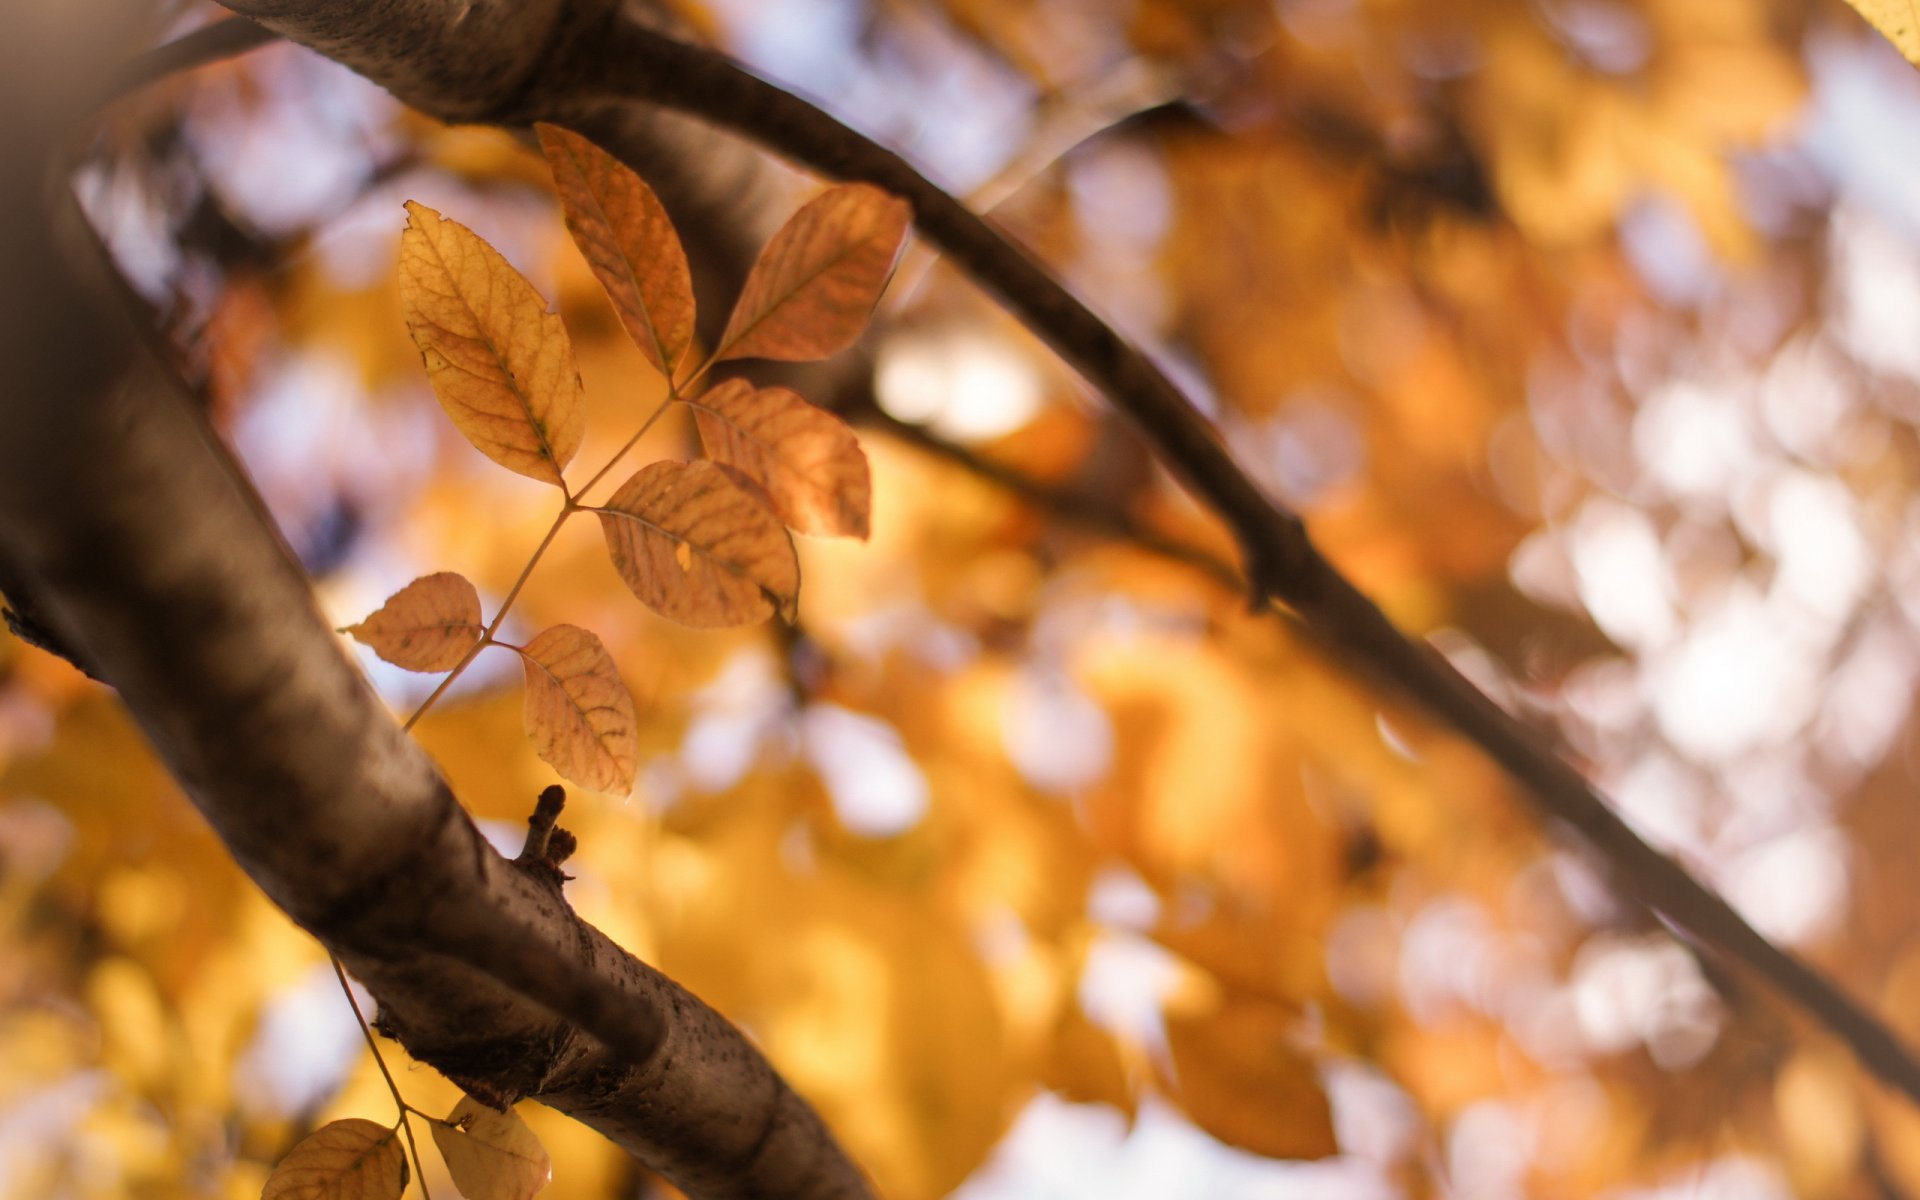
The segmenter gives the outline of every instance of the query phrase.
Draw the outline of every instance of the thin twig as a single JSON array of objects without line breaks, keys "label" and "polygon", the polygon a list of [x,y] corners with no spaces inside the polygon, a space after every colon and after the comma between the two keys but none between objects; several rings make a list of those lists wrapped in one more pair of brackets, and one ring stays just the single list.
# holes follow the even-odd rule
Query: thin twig
[{"label": "thin twig", "polygon": [[913,424],[899,420],[876,406],[852,416],[855,421],[952,463],[1010,492],[1051,516],[1066,519],[1153,554],[1183,564],[1233,592],[1243,591],[1245,584],[1240,572],[1228,560],[1152,529],[1131,516],[1084,493],[1050,485]]},{"label": "thin twig", "polygon": [[1868,1069],[1920,1102],[1920,1064],[1892,1032],[1821,973],[1761,935],[1723,899],[1634,833],[1590,783],[1432,650],[1411,640],[1315,549],[1298,517],[1270,500],[1233,461],[1215,431],[1161,371],[1027,255],[899,156],[846,126],[808,102],[760,79],[723,54],[675,40],[626,15],[568,48],[578,59],[550,72],[564,93],[529,97],[529,103],[562,124],[596,98],[651,103],[696,115],[832,177],[876,184],[909,201],[919,230],[1130,417],[1187,490],[1227,521],[1242,546],[1251,595],[1286,604],[1327,649],[1409,697],[1479,746],[1528,789],[1545,815],[1575,828],[1608,860],[1629,892],[1665,916],[1684,936],[1730,961],[1741,963],[1844,1040]]},{"label": "thin twig", "polygon": [[410,1114],[416,1111],[404,1098],[378,1047],[370,1027],[353,993],[340,960],[330,952],[329,959],[339,984],[378,1068],[389,1089],[399,1111],[399,1120],[410,1150],[423,1199],[430,1200],[422,1160],[409,1118]]},{"label": "thin twig", "polygon": [[110,76],[101,101],[102,105],[115,101],[167,77],[238,56],[279,39],[279,35],[246,17],[233,16],[204,25],[174,40],[149,50],[127,62]]}]

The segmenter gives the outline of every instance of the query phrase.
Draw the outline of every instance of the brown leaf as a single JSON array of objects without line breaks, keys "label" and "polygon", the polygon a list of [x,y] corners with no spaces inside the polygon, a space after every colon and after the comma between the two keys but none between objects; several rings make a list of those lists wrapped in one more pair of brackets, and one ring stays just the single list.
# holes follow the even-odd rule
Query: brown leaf
[{"label": "brown leaf", "polygon": [[262,1200],[399,1200],[409,1180],[409,1170],[396,1130],[365,1119],[347,1119],[331,1122],[297,1143],[275,1167],[263,1189]]},{"label": "brown leaf", "polygon": [[623,580],[641,601],[668,618],[698,627],[738,625],[763,620],[777,609],[791,617],[799,588],[798,562],[789,535],[763,503],[717,464],[709,462],[668,462],[653,463],[632,476],[599,512],[610,555]]},{"label": "brown leaf", "polygon": [[1289,1159],[1324,1158],[1338,1152],[1329,1103],[1312,1060],[1290,1041],[1302,1023],[1298,1013],[1271,1001],[1244,995],[1226,996],[1212,1012],[1166,1016],[1166,1031],[1178,1102],[1195,1124],[1223,1142],[1269,1157]]},{"label": "brown leaf", "polygon": [[608,295],[628,335],[655,366],[671,379],[693,339],[695,309],[689,266],[680,240],[658,197],[638,175],[591,142],[575,133],[542,123],[535,126],[552,173],[570,234]]},{"label": "brown leaf", "polygon": [[390,597],[378,611],[345,631],[387,661],[409,670],[428,672],[449,671],[458,665],[484,635],[479,597],[473,585],[458,573],[442,572],[418,578]]},{"label": "brown leaf", "polygon": [[637,760],[637,720],[632,698],[602,642],[593,633],[575,626],[559,625],[544,631],[521,649],[525,670],[524,724],[537,754],[569,782],[603,792],[624,794],[632,790]]},{"label": "brown leaf", "polygon": [[713,360],[754,357],[798,362],[822,358],[846,348],[857,339],[881,293],[910,220],[911,210],[904,202],[870,185],[854,184],[832,188],[806,205],[774,235],[755,262]]},{"label": "brown leaf", "polygon": [[535,290],[497,251],[468,229],[415,202],[408,201],[409,223],[401,239],[399,286],[406,323],[424,359],[435,394],[460,432],[483,454],[518,474],[563,486],[561,472],[581,444],[584,424],[580,401],[581,386],[564,326]]},{"label": "brown leaf", "polygon": [[431,1121],[430,1129],[454,1183],[466,1200],[532,1200],[551,1180],[551,1162],[548,1154],[526,1123],[512,1111],[498,1112],[466,1095],[445,1121]]},{"label": "brown leaf", "polygon": [[780,518],[798,532],[866,539],[869,527],[870,485],[868,462],[851,428],[835,416],[807,403],[798,394],[783,388],[756,389],[743,380],[728,380],[691,403],[707,455],[750,478],[766,492]]}]

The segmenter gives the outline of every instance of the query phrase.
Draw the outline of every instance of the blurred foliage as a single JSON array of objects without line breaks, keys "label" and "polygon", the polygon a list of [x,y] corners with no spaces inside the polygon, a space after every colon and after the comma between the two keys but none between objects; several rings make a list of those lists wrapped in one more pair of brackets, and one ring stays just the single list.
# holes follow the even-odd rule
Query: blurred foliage
[{"label": "blurred foliage", "polygon": [[[1588,767],[1642,831],[1920,1040],[1912,694],[1920,659],[1920,79],[1844,6],[1783,0],[780,0],[676,0],[721,42],[930,164],[1150,347],[1207,406],[1241,459],[1365,589]],[[1474,752],[1335,668],[1211,581],[1016,497],[872,428],[872,540],[804,543],[798,624],[690,632],[637,609],[588,527],[567,528],[528,585],[508,632],[576,622],[603,638],[638,702],[640,781],[633,797],[577,795],[567,810],[581,912],[747,1027],[891,1196],[1190,1195],[1872,1197],[1920,1193],[1920,1114],[1876,1090],[1834,1045],[1613,898],[1592,859],[1536,829],[1511,786]],[[416,575],[457,569],[494,604],[545,529],[541,487],[491,469],[441,421],[401,319],[393,267],[406,197],[456,211],[560,304],[585,382],[590,432],[627,427],[662,394],[564,234],[536,152],[502,133],[432,126],[333,66],[280,46],[155,87],[113,110],[81,191],[136,283],[154,300],[342,626]],[[273,1159],[331,1117],[385,1113],[388,1103],[319,951],[253,892],[101,691],[48,656],[0,638],[0,1196],[255,1196]],[[906,261],[870,340],[880,407],[1076,496],[1223,552],[1228,541],[1157,473],[1131,432],[925,252]],[[472,813],[510,843],[551,773],[522,742],[515,671],[480,664],[418,728]],[[663,1194],[593,1133],[544,1111],[531,1115],[567,1197]],[[696,433],[679,413],[649,434],[652,457],[689,455]],[[422,1108],[450,1108],[453,1089],[420,1068],[401,1081]],[[362,655],[400,712],[423,690]]]}]

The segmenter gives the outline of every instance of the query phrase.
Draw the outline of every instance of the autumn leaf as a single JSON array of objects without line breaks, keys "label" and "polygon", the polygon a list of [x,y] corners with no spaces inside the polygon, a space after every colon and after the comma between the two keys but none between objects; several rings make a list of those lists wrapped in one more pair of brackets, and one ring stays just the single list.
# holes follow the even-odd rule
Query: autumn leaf
[{"label": "autumn leaf", "polygon": [[431,1121],[430,1129],[456,1187],[467,1200],[532,1200],[551,1180],[551,1163],[548,1154],[530,1128],[513,1111],[497,1112],[468,1096],[463,1098],[445,1121]]},{"label": "autumn leaf", "polygon": [[483,454],[516,473],[564,487],[561,473],[580,445],[584,424],[580,402],[581,386],[564,326],[534,289],[496,250],[467,228],[418,203],[408,201],[409,223],[402,236],[398,282],[406,323],[424,359],[435,394],[460,432]]},{"label": "autumn leaf", "polygon": [[631,477],[599,512],[609,552],[621,577],[644,604],[671,619],[699,628],[753,623],[777,611],[792,617],[800,584],[798,564],[789,534],[757,497],[714,462],[654,462]]},{"label": "autumn leaf", "polygon": [[695,303],[686,253],[664,208],[652,190],[638,175],[582,136],[541,123],[535,127],[552,173],[570,235],[607,293],[627,333],[657,369],[671,378],[691,343],[694,330]]},{"label": "autumn leaf", "polygon": [[1167,1013],[1165,1025],[1177,1099],[1194,1123],[1223,1142],[1272,1158],[1299,1159],[1325,1157],[1338,1152],[1330,1106],[1312,1060],[1292,1043],[1299,1015],[1274,1002],[1246,996],[1224,998],[1213,1012],[1187,1014]]},{"label": "autumn leaf", "polygon": [[752,267],[713,360],[754,357],[798,362],[826,357],[850,346],[860,335],[881,292],[911,218],[909,205],[872,186],[855,184],[832,188],[806,205],[774,235]]},{"label": "autumn leaf", "polygon": [[458,573],[440,572],[416,579],[389,598],[381,608],[361,622],[344,630],[390,663],[413,671],[440,672],[456,668],[484,635],[479,597],[473,585]]},{"label": "autumn leaf", "polygon": [[867,538],[869,525],[870,483],[867,459],[851,429],[844,422],[784,388],[757,389],[742,380],[728,380],[691,403],[707,455],[745,475],[765,491],[779,517],[798,532]]},{"label": "autumn leaf", "polygon": [[544,631],[520,649],[525,669],[524,725],[538,756],[569,782],[603,792],[623,794],[632,789],[637,759],[637,720],[632,698],[602,642],[593,633],[572,625],[559,625]]},{"label": "autumn leaf", "polygon": [[1849,4],[1877,30],[1889,40],[1909,62],[1920,65],[1920,11],[1913,0],[1848,0]]},{"label": "autumn leaf", "polygon": [[366,1119],[334,1120],[297,1143],[275,1167],[262,1192],[262,1200],[399,1200],[411,1176],[396,1130]]}]

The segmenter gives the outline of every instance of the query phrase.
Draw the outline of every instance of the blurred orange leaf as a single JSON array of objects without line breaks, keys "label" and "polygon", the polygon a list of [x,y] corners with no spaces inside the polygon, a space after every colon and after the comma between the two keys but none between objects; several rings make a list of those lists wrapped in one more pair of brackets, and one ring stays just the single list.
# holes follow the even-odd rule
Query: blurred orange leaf
[{"label": "blurred orange leaf", "polygon": [[857,184],[832,188],[806,205],[775,234],[754,264],[714,356],[714,361],[753,357],[792,361],[819,359],[845,349],[859,337],[883,289],[911,217],[909,205],[876,188]]},{"label": "blurred orange leaf", "polygon": [[781,519],[801,533],[867,538],[871,492],[868,462],[851,428],[839,418],[806,402],[797,394],[785,388],[755,388],[743,380],[728,380],[691,403],[705,449],[714,460],[733,468],[764,489]]},{"label": "blurred orange leaf", "polygon": [[632,698],[602,642],[593,633],[575,626],[560,624],[541,633],[520,650],[525,667],[525,730],[538,755],[571,783],[605,792],[624,793],[632,789],[637,759],[637,720]]},{"label": "blurred orange leaf", "polygon": [[568,230],[608,296],[629,336],[657,369],[670,378],[691,344],[694,330],[695,304],[688,261],[679,238],[657,195],[632,170],[583,137],[549,124],[535,126],[561,201]]},{"label": "blurred orange leaf", "polygon": [[759,499],[715,462],[666,462],[654,463],[633,475],[599,511],[610,555],[624,582],[645,605],[674,620],[701,628],[759,622],[777,610],[790,617],[797,603],[799,568],[790,536]]},{"label": "blurred orange leaf", "polygon": [[406,323],[422,354],[436,395],[459,431],[488,458],[520,474],[564,487],[561,472],[580,445],[584,430],[579,381],[565,327],[535,290],[496,250],[467,228],[418,203],[408,201],[409,222],[400,242],[399,287]]},{"label": "blurred orange leaf", "polygon": [[1090,1021],[1076,1004],[1066,1005],[1055,1027],[1040,1072],[1040,1083],[1075,1103],[1103,1103],[1115,1107],[1131,1118],[1137,1113],[1138,1098],[1119,1045],[1111,1033]]},{"label": "blurred orange leaf", "polygon": [[1312,1060],[1292,1043],[1300,1022],[1299,1015],[1283,1005],[1243,995],[1224,997],[1217,1009],[1203,1013],[1166,1015],[1166,1028],[1177,1099],[1194,1123],[1224,1142],[1272,1158],[1297,1159],[1326,1157],[1338,1152],[1330,1107]]},{"label": "blurred orange leaf", "polygon": [[431,1132],[456,1186],[467,1200],[532,1200],[551,1180],[551,1162],[548,1153],[526,1123],[511,1110],[498,1112],[467,1096],[462,1098],[445,1122],[431,1121]]},{"label": "blurred orange leaf", "polygon": [[480,601],[474,586],[458,573],[440,572],[416,579],[389,598],[381,608],[361,622],[346,628],[349,634],[390,663],[413,671],[438,672],[454,669],[484,636]]},{"label": "blurred orange leaf", "polygon": [[262,1191],[262,1200],[399,1200],[409,1180],[409,1169],[395,1129],[368,1120],[355,1118],[333,1121],[297,1143],[277,1165]]}]

